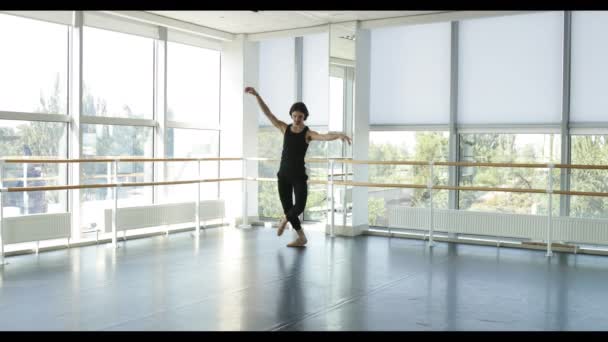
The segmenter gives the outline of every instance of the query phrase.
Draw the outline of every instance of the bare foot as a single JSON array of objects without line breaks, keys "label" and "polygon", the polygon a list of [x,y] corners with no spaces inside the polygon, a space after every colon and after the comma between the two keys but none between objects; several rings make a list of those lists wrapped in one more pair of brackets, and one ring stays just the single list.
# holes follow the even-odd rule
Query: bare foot
[{"label": "bare foot", "polygon": [[287,217],[283,217],[279,224],[278,230],[277,231],[277,235],[280,236],[282,235],[287,225],[288,221],[286,218]]},{"label": "bare foot", "polygon": [[306,237],[298,237],[297,239],[286,245],[289,247],[304,247],[307,242],[307,241]]}]

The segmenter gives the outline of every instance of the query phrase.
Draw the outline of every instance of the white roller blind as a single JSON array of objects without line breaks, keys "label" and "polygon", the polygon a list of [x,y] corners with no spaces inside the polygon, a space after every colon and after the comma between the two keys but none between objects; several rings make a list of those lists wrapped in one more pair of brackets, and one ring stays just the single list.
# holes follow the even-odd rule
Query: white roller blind
[{"label": "white roller blind", "polygon": [[88,12],[84,12],[84,25],[97,28],[136,35],[155,39],[159,38],[158,26],[133,21],[101,12]]},{"label": "white roller blind", "polygon": [[[274,39],[259,41],[259,87],[258,91],[274,115],[279,119],[287,123],[291,122],[288,111],[295,100],[295,39],[292,37],[288,38]],[[259,124],[265,126],[272,125],[266,117],[260,109],[259,114]]]},{"label": "white roller blind", "polygon": [[561,119],[562,88],[563,12],[544,12],[534,14],[516,15],[492,18],[465,20],[460,23],[459,72],[459,101],[458,122],[468,124],[509,123],[559,123]]},{"label": "white roller blind", "polygon": [[371,65],[370,120],[372,124],[440,124],[449,122],[450,84],[450,62],[451,32],[450,23],[433,23],[435,24],[414,25],[373,29],[371,33]]},{"label": "white roller blind", "polygon": [[328,32],[324,33],[309,35],[303,37],[302,97],[302,101],[306,104],[310,115],[306,122],[307,126],[327,126],[329,118],[329,41]]},{"label": "white roller blind", "polygon": [[2,13],[14,15],[23,17],[27,18],[40,20],[54,23],[68,25],[72,25],[74,11],[2,11]]},{"label": "white roller blind", "polygon": [[573,12],[572,17],[571,74],[571,107],[570,120],[574,122],[608,122],[608,97],[606,93],[608,86],[608,12],[601,11],[593,12]]},{"label": "white roller blind", "polygon": [[172,29],[168,29],[167,40],[173,42],[195,46],[204,48],[217,50],[221,50],[221,42],[217,40],[211,39],[196,35]]}]

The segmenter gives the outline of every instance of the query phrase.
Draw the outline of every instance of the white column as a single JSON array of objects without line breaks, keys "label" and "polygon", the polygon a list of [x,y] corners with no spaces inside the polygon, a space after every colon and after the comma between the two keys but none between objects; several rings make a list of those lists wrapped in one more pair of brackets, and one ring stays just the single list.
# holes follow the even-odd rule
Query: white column
[{"label": "white column", "polygon": [[200,205],[201,183],[201,162],[199,159],[197,162],[197,178],[200,182],[195,183],[197,187],[195,203],[195,237],[198,238],[200,234]]},{"label": "white column", "polygon": [[[353,122],[353,159],[358,160],[368,160],[370,109],[371,53],[371,34],[369,30],[361,28],[359,22],[356,34],[357,39],[356,43],[355,92],[355,106]],[[353,187],[352,197],[353,201],[352,220],[352,235],[360,234],[361,230],[369,228],[368,205],[368,187]],[[358,182],[368,182],[368,165],[362,164],[353,164],[353,181]]]},{"label": "white column", "polygon": [[118,248],[117,247],[117,232],[118,228],[117,224],[118,224],[117,218],[118,202],[118,196],[119,188],[117,175],[118,167],[118,160],[113,161],[113,183],[117,185],[114,188],[114,198],[112,216],[112,244],[114,249]]},{"label": "white column", "polygon": [[547,249],[546,256],[548,257],[552,256],[552,251],[551,247],[552,239],[552,203],[553,185],[552,172],[554,169],[554,164],[548,164],[548,186],[547,190],[548,206],[548,210],[547,219],[548,217],[547,226]]},{"label": "white column", "polygon": [[[255,157],[257,152],[257,104],[251,96],[245,101],[244,86],[257,86],[257,43],[247,42],[243,34],[236,36],[234,41],[222,43],[220,125],[221,129],[220,140],[220,157]],[[244,194],[241,182],[220,182],[220,197],[227,203],[242,203]],[[220,162],[220,178],[243,177],[243,169],[239,161]],[[248,215],[257,214],[257,186],[248,187],[247,210]],[[241,206],[226,205],[226,217],[235,220],[244,216]],[[247,175],[253,177],[257,176],[257,163],[249,161],[247,167]]]},{"label": "white column", "polygon": [[[31,164],[27,163],[23,163],[22,166],[23,187],[27,187],[28,185],[28,177],[27,172],[28,166]],[[29,195],[27,191],[23,191],[24,207],[24,215],[30,214],[29,213]]]},{"label": "white column", "polygon": [[[154,92],[155,96],[154,117],[158,125],[155,130],[154,141],[154,158],[165,158],[167,155],[166,151],[167,119],[166,115],[167,109],[167,100],[166,102],[167,86],[166,82],[167,76],[167,70],[166,66],[167,58],[167,29],[163,27],[159,27],[159,39],[155,43],[155,71],[154,69],[155,85]],[[154,181],[164,181],[167,173],[167,163],[163,162],[153,162]],[[159,203],[160,197],[166,197],[168,188],[167,186],[154,186],[154,203]]]},{"label": "white column", "polygon": [[248,197],[247,190],[248,192],[247,169],[247,159],[243,157],[242,164],[242,178],[243,176],[242,185],[243,190],[242,203],[242,213],[241,217],[242,217],[241,225],[239,225],[239,228],[249,228],[253,227],[249,224],[248,219],[249,214],[248,213]]},{"label": "white column", "polygon": [[433,237],[434,223],[433,192],[433,178],[434,174],[433,165],[433,161],[429,161],[429,178],[427,182],[427,188],[429,192],[429,196],[430,206],[429,211],[430,215],[429,220],[429,237],[428,246],[429,248],[434,247]]},{"label": "white column", "polygon": [[328,197],[331,201],[330,206],[330,233],[331,237],[335,237],[335,233],[334,229],[335,225],[335,209],[334,186],[334,161],[333,159],[329,161],[330,169],[329,167],[330,181],[330,191]]},{"label": "white column", "polygon": [[2,266],[6,264],[4,261],[4,251],[3,228],[4,224],[3,219],[3,190],[2,192],[4,185],[3,186],[4,168],[4,161],[0,159],[0,266]]},{"label": "white column", "polygon": [[[68,152],[69,159],[79,159],[81,155],[82,140],[80,119],[82,106],[82,60],[83,48],[82,50],[83,15],[83,11],[76,11],[74,17],[74,22],[69,31],[69,49],[68,54],[69,66],[68,89],[68,110],[70,117],[70,122],[68,128],[69,142]],[[68,190],[68,209],[71,213],[71,239],[80,240],[80,189]],[[80,172],[81,168],[81,163],[71,163],[67,165],[69,170],[68,177],[68,184],[72,185],[81,184]]]}]

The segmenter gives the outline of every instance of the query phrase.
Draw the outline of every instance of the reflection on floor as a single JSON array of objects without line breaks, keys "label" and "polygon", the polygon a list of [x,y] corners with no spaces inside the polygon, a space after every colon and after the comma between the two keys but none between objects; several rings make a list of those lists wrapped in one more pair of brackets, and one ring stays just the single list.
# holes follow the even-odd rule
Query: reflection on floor
[{"label": "reflection on floor", "polygon": [[439,243],[429,250],[424,241],[372,236],[330,238],[316,229],[308,229],[309,243],[307,248],[293,249],[285,246],[295,235],[290,229],[280,238],[272,228],[239,229],[226,227],[204,230],[197,241],[187,232],[120,242],[117,251],[108,244],[8,257],[9,264],[0,269],[0,330],[507,330],[608,330],[608,290],[608,257],[557,253],[551,258],[546,258],[543,251]]}]

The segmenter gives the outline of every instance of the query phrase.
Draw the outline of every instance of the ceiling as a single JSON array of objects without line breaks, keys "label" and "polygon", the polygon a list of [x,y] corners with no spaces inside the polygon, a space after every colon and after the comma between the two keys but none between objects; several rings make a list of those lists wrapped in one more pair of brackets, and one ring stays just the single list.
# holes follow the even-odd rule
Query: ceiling
[{"label": "ceiling", "polygon": [[369,20],[418,15],[445,11],[256,11],[147,11],[154,14],[234,34],[249,34],[275,31],[308,27],[326,24],[358,20]]}]

